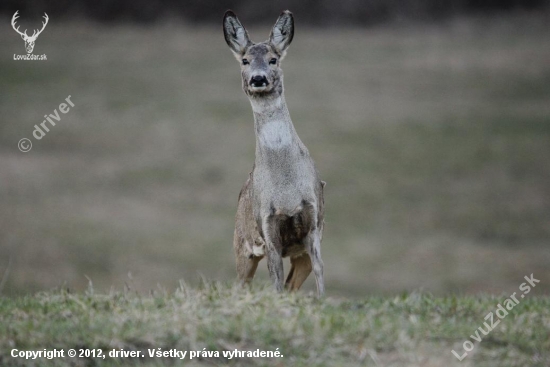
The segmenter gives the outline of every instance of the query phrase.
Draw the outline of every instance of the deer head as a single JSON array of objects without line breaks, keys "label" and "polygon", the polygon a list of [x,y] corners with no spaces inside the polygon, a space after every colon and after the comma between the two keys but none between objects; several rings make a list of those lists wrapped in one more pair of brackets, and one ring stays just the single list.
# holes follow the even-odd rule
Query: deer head
[{"label": "deer head", "polygon": [[25,43],[25,47],[28,54],[32,53],[37,38],[45,28],[47,24],[49,19],[46,12],[44,16],[45,22],[41,22],[43,23],[42,29],[38,30],[34,30],[33,34],[30,36],[27,35],[26,28],[24,32],[19,31],[19,25],[16,29],[16,19],[19,18],[18,12],[17,10],[12,19],[11,23],[14,30],[19,34],[20,34]]},{"label": "deer head", "polygon": [[280,64],[293,38],[294,30],[294,23],[292,13],[288,11],[284,11],[277,20],[267,41],[254,44],[249,38],[246,30],[232,11],[228,10],[224,16],[223,27],[225,39],[229,47],[241,65],[241,72],[244,92],[251,98],[264,97],[282,93],[282,83],[283,75]]}]

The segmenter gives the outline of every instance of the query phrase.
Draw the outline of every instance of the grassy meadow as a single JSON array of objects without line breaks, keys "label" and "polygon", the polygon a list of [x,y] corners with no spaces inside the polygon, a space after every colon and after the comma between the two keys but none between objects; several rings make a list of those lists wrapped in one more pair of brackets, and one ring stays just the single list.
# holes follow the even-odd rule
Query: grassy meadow
[{"label": "grassy meadow", "polygon": [[[197,289],[183,285],[175,292],[158,291],[146,296],[131,292],[96,295],[92,287],[85,293],[74,294],[64,291],[41,293],[31,296],[0,299],[0,365],[9,367],[58,366],[197,366],[201,365],[256,366],[354,366],[491,367],[514,366],[546,367],[550,362],[550,298],[528,295],[501,320],[493,314],[495,327],[487,336],[477,331],[482,340],[464,357],[463,343],[480,327],[488,330],[483,324],[485,315],[495,311],[504,298],[486,295],[437,297],[414,292],[392,296],[373,296],[363,299],[329,298],[321,302],[298,294],[277,295],[270,289],[257,288],[252,292],[221,284],[207,284]],[[32,360],[12,357],[11,350],[16,347],[20,351],[50,349],[55,348],[65,350],[65,358]],[[223,358],[223,351],[257,351],[280,351],[282,358]],[[149,350],[175,350],[188,352],[185,359],[149,357]],[[106,357],[67,357],[69,348],[101,350]],[[114,350],[139,352],[139,358],[114,358],[108,354]],[[220,357],[190,358],[190,351],[219,351]],[[458,361],[453,352],[463,359]]]},{"label": "grassy meadow", "polygon": [[[431,25],[390,25],[367,29],[303,29],[298,18],[295,39],[283,64],[287,102],[297,131],[315,159],[326,187],[326,223],[323,247],[328,295],[349,297],[392,296],[403,291],[422,290],[438,295],[510,292],[518,287],[525,275],[533,273],[541,282],[536,293],[550,294],[550,35],[547,15],[529,14],[498,18],[458,19]],[[0,61],[0,288],[3,295],[18,295],[55,288],[83,291],[91,278],[96,291],[175,289],[181,279],[194,286],[202,279],[227,281],[235,278],[232,241],[237,195],[253,164],[255,143],[251,108],[241,88],[239,68],[223,39],[221,26],[194,26],[171,23],[149,27],[56,22],[53,18],[36,43],[34,54],[47,54],[47,62],[13,61],[13,54],[25,53],[22,40],[5,20],[0,26],[2,46]],[[40,141],[32,138],[32,131],[70,95],[75,105]],[[249,30],[253,40],[266,39],[269,25]],[[26,136],[34,145],[28,154],[17,150],[17,142]],[[268,280],[265,261],[258,270],[258,283]],[[305,284],[306,293],[315,287],[311,277]]]}]

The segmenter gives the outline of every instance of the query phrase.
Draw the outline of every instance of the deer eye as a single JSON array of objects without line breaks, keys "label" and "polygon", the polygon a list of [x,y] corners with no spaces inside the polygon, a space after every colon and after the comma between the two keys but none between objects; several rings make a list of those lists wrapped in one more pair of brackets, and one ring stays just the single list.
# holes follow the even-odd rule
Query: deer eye
[{"label": "deer eye", "polygon": [[274,65],[276,65],[277,61],[277,60],[276,58],[272,58],[269,62],[269,64]]},{"label": "deer eye", "polygon": [[244,65],[248,65],[249,63],[249,61],[245,58],[243,59],[242,60],[242,64]]}]

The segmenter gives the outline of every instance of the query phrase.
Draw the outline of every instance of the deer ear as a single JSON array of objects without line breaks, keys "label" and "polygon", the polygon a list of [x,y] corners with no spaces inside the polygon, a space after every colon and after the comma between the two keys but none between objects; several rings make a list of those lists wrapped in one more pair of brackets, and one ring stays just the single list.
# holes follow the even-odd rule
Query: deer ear
[{"label": "deer ear", "polygon": [[227,43],[230,48],[236,55],[238,57],[242,56],[246,50],[246,49],[251,43],[246,30],[242,25],[237,17],[235,13],[228,9],[225,14],[223,21],[224,36]]},{"label": "deer ear", "polygon": [[25,34],[21,34],[21,37],[24,41],[25,37]]},{"label": "deer ear", "polygon": [[292,41],[294,33],[294,21],[292,13],[287,10],[282,12],[275,24],[271,32],[269,41],[276,49],[281,55],[281,57],[284,56],[286,50]]}]

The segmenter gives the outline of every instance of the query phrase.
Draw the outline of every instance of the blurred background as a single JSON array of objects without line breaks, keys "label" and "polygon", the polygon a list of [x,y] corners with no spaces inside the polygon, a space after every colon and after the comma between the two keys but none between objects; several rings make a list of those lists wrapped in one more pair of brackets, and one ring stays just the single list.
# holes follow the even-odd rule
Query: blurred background
[{"label": "blurred background", "polygon": [[[254,41],[264,41],[281,10],[288,8],[295,13],[296,35],[284,63],[286,100],[296,129],[313,156],[325,182],[326,220],[323,248],[328,294],[358,297],[420,289],[438,294],[490,292],[499,294],[516,291],[526,274],[541,280],[535,293],[550,294],[550,0],[357,1],[353,0],[300,2],[131,0],[111,1],[26,1],[4,0],[0,7],[0,293],[8,296],[61,287],[84,290],[90,278],[97,292],[129,287],[143,293],[159,288],[174,289],[180,280],[195,285],[200,279],[232,281],[235,277],[232,237],[238,193],[252,167],[255,145],[251,107],[241,88],[239,67],[224,41],[220,22],[227,7],[236,11]],[[22,30],[40,28],[44,11],[50,22],[35,43],[34,55],[47,54],[47,61],[15,61],[13,55],[26,54],[23,41],[9,23],[17,9]],[[70,95],[75,106],[40,140],[33,138],[32,131]],[[32,151],[22,154],[16,146],[21,137],[32,140]],[[268,281],[265,260],[258,270],[259,283]],[[312,275],[305,284],[306,291],[315,289]]]}]

